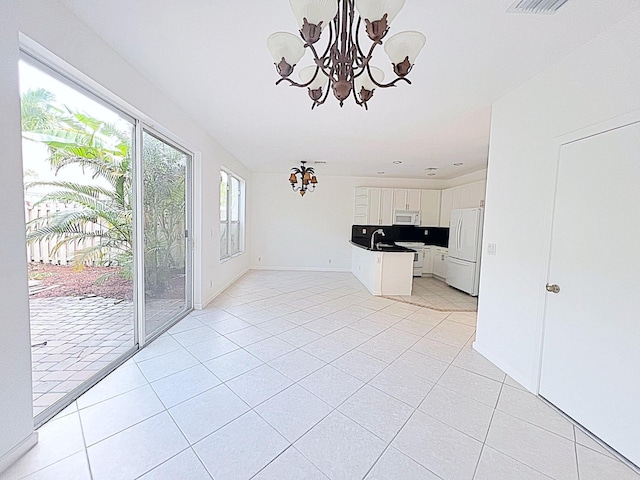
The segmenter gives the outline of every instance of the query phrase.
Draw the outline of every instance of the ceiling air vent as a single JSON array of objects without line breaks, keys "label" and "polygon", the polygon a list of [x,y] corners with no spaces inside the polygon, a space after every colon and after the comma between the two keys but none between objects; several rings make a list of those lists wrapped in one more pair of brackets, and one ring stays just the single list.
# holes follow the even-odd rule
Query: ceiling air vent
[{"label": "ceiling air vent", "polygon": [[553,14],[569,0],[518,0],[506,11],[510,13],[539,14],[545,14],[549,15]]}]

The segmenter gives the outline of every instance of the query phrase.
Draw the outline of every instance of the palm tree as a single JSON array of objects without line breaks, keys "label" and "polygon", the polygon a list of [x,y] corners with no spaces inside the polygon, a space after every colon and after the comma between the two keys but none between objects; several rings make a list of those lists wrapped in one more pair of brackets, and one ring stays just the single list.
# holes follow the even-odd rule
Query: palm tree
[{"label": "palm tree", "polygon": [[132,254],[132,212],[131,195],[132,181],[129,137],[114,126],[85,114],[54,106],[55,97],[44,89],[26,92],[23,96],[23,138],[48,145],[50,164],[57,171],[69,165],[77,165],[89,171],[94,182],[90,185],[67,181],[34,181],[26,184],[26,188],[45,187],[49,191],[37,201],[35,205],[50,201],[74,204],[78,207],[71,210],[56,212],[28,223],[27,242],[32,243],[47,240],[55,240],[54,253],[64,245],[74,242],[85,246],[75,252],[74,266],[79,269],[89,262],[122,265],[124,274],[130,273]]}]

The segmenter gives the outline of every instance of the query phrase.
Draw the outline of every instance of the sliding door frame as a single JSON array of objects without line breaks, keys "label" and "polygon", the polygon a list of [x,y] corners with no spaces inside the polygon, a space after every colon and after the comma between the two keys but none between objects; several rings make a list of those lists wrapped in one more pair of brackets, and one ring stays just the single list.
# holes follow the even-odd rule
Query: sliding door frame
[{"label": "sliding door frame", "polygon": [[[45,423],[129,359],[147,344],[154,340],[193,310],[194,300],[194,243],[193,239],[194,225],[194,163],[197,153],[169,130],[159,125],[151,118],[103,86],[21,32],[19,36],[21,58],[70,87],[121,116],[133,125],[132,146],[132,163],[133,251],[134,311],[133,346],[118,358],[48,407],[34,418],[35,429]],[[143,131],[146,131],[187,155],[186,182],[185,200],[186,200],[185,219],[188,235],[186,247],[185,271],[186,289],[185,293],[186,309],[149,337],[145,338],[144,325],[144,245],[143,185],[142,140]]]}]

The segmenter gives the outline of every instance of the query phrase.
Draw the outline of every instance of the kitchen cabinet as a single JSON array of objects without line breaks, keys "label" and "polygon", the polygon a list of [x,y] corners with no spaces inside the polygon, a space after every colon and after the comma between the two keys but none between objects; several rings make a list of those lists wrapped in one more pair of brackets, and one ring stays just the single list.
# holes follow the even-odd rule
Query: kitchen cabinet
[{"label": "kitchen cabinet", "polygon": [[484,206],[484,202],[486,183],[485,181],[480,181],[443,190],[441,198],[440,217],[440,227],[449,227],[451,210],[458,209],[480,207]]},{"label": "kitchen cabinet", "polygon": [[393,214],[393,197],[394,189],[388,188],[366,187],[356,187],[355,192],[354,225],[391,225]]},{"label": "kitchen cabinet", "polygon": [[354,225],[392,225],[394,210],[402,210],[419,211],[421,215],[420,226],[427,227],[436,226],[449,227],[450,213],[453,208],[467,208],[483,205],[484,197],[484,182],[476,182],[476,183],[443,190],[387,188],[375,187],[355,187]]},{"label": "kitchen cabinet", "polygon": [[433,275],[438,277],[443,280],[445,280],[447,271],[448,249],[443,247],[433,247]]},{"label": "kitchen cabinet", "polygon": [[353,225],[391,225],[393,218],[393,188],[361,187],[357,187],[355,191],[355,204],[353,218]]},{"label": "kitchen cabinet", "polygon": [[412,292],[414,251],[402,252],[389,252],[371,251],[359,245],[352,245],[352,273],[369,291],[373,295],[397,295],[410,296]]},{"label": "kitchen cabinet", "polygon": [[421,190],[420,206],[421,218],[420,226],[438,226],[439,224],[441,193],[439,190]]},{"label": "kitchen cabinet", "polygon": [[393,201],[394,209],[397,210],[406,210],[419,211],[421,207],[421,190],[415,189],[394,189]]},{"label": "kitchen cabinet", "polygon": [[368,224],[369,206],[369,188],[365,187],[359,187],[355,189],[354,221],[354,225],[364,225]]},{"label": "kitchen cabinet", "polygon": [[393,189],[389,188],[381,188],[379,216],[380,220],[378,224],[381,225],[391,225],[393,221]]},{"label": "kitchen cabinet", "polygon": [[422,272],[423,276],[431,276],[433,273],[434,251],[433,246],[424,246],[423,249],[423,263]]},{"label": "kitchen cabinet", "polygon": [[446,189],[441,192],[441,200],[440,223],[440,227],[449,227],[450,217],[451,211],[453,208],[453,199],[454,193],[453,189]]}]

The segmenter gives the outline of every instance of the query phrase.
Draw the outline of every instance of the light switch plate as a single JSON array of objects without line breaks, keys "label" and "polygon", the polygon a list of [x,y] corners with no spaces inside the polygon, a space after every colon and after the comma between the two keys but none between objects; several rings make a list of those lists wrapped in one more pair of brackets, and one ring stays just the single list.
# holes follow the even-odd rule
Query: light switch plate
[{"label": "light switch plate", "polygon": [[496,244],[492,243],[488,243],[487,247],[487,251],[488,255],[496,255],[497,248]]}]

